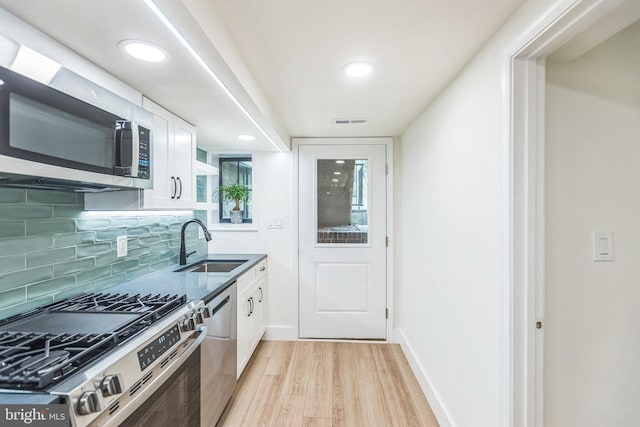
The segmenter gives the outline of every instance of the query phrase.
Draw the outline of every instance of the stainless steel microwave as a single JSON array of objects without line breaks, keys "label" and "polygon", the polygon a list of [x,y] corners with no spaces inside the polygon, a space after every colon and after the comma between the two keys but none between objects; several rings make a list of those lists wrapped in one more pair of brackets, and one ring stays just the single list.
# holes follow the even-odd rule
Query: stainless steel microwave
[{"label": "stainless steel microwave", "polygon": [[[80,99],[56,88],[36,81],[0,66],[0,185],[63,189],[94,192],[117,189],[152,188],[151,172],[152,114],[138,111],[137,116],[147,117],[146,124],[135,122],[132,117],[123,117]],[[98,94],[91,83],[63,68],[57,81],[58,85],[71,87],[71,93],[84,86],[97,100]],[[138,107],[130,103],[132,115]],[[113,94],[108,94],[112,98],[118,98]]]}]

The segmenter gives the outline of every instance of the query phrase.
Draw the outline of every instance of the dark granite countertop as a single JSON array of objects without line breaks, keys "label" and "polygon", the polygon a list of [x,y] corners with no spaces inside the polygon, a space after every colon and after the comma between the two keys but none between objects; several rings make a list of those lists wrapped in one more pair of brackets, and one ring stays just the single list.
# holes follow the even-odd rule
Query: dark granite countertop
[{"label": "dark granite countertop", "polygon": [[105,292],[152,293],[186,295],[187,299],[201,299],[208,302],[234,282],[241,275],[266,258],[266,254],[215,254],[211,253],[204,256],[189,258],[188,265],[194,264],[200,261],[209,259],[232,260],[248,260],[243,264],[228,273],[211,273],[173,272],[183,266],[176,265],[104,290]]}]

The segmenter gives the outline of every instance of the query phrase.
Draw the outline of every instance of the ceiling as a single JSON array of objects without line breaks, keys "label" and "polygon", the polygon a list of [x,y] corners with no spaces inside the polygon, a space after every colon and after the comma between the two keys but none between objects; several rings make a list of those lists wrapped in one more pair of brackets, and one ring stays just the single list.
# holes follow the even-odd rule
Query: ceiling
[{"label": "ceiling", "polygon": [[[396,0],[392,1],[376,0],[155,0],[160,8],[220,78],[254,120],[250,120],[186,51],[141,0],[0,0],[0,6],[109,72],[155,101],[198,127],[199,145],[239,152],[287,149],[290,136],[330,137],[335,136],[398,136],[428,105],[488,38],[524,0]],[[147,40],[162,46],[171,54],[171,60],[161,66],[141,63],[125,56],[117,46],[118,41],[132,38]],[[347,78],[341,71],[345,63],[363,59],[375,65],[375,73],[362,79]],[[334,120],[344,118],[367,119],[365,124],[335,125]],[[250,133],[259,137],[253,143],[239,143],[236,138],[239,133]]]}]

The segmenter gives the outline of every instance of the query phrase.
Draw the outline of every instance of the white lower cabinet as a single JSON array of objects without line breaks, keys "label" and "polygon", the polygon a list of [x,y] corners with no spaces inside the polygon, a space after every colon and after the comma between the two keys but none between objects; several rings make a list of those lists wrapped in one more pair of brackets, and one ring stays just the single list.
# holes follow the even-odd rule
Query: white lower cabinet
[{"label": "white lower cabinet", "polygon": [[259,342],[262,338],[266,329],[266,303],[267,291],[266,260],[263,260],[256,266],[241,276],[238,280],[237,341],[237,373],[238,379],[247,364]]}]

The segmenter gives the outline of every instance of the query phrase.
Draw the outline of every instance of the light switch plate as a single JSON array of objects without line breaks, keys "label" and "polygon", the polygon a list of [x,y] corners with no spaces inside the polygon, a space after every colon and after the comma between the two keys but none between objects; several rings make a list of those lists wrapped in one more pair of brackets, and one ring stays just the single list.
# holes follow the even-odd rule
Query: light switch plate
[{"label": "light switch plate", "polygon": [[593,261],[599,262],[602,261],[614,261],[613,250],[613,232],[609,231],[600,231],[593,231],[592,235],[593,257]]},{"label": "light switch plate", "polygon": [[283,227],[283,217],[281,216],[272,216],[267,218],[267,228],[270,229],[282,229]]},{"label": "light switch plate", "polygon": [[126,236],[118,236],[117,239],[117,257],[123,257],[127,256],[128,251],[128,247],[127,245],[128,241]]}]

